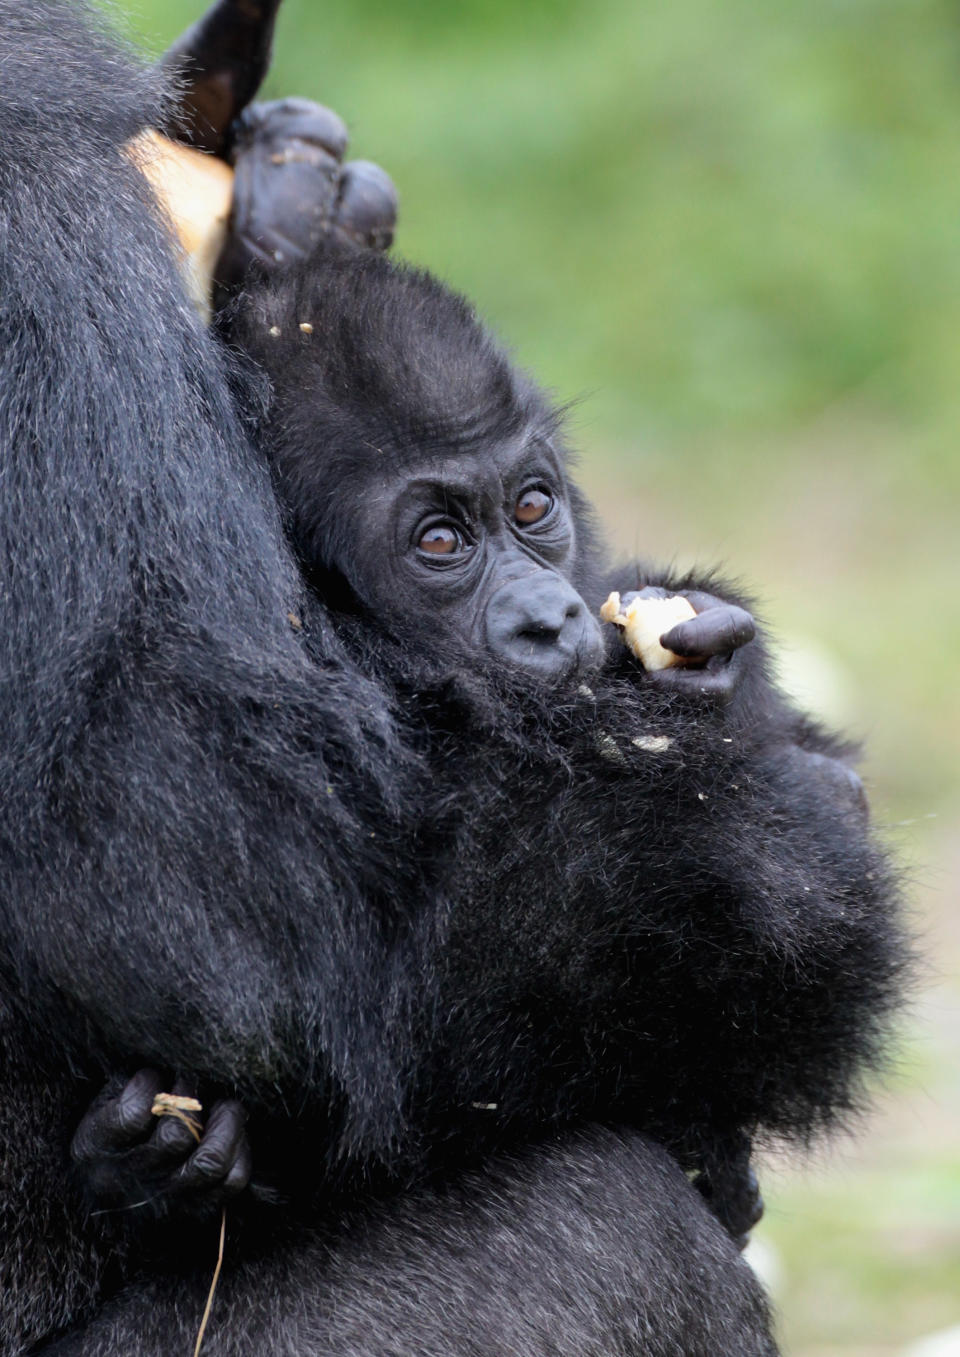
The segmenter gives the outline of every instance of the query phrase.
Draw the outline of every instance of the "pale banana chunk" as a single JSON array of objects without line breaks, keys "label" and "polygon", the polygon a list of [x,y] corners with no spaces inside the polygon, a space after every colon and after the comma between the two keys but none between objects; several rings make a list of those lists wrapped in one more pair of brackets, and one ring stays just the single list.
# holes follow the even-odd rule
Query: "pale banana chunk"
[{"label": "pale banana chunk", "polygon": [[621,629],[624,641],[646,670],[653,671],[685,663],[684,658],[660,645],[660,637],[677,624],[695,617],[696,613],[687,599],[681,596],[641,598],[633,599],[626,609],[622,609],[619,592],[612,592],[600,609],[601,620],[611,623]]}]

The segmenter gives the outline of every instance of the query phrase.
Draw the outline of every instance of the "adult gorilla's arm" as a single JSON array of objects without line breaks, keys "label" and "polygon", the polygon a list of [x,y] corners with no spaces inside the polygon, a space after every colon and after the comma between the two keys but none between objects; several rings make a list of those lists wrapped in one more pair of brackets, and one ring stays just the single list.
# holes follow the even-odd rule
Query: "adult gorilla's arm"
[{"label": "adult gorilla's arm", "polygon": [[[440,1189],[419,1191],[330,1220],[323,1234],[294,1236],[272,1256],[227,1266],[222,1273],[204,1353],[214,1357],[246,1353],[333,1357],[492,1357],[518,1352],[528,1357],[683,1357],[776,1357],[765,1303],[756,1280],[668,1154],[638,1135],[598,1130],[569,1136],[561,1143],[489,1163],[481,1173],[461,1175]],[[206,1283],[199,1274],[193,1282],[160,1279],[106,1309],[85,1331],[43,1350],[45,1357],[165,1357],[172,1351],[189,1351],[204,1306]]]}]

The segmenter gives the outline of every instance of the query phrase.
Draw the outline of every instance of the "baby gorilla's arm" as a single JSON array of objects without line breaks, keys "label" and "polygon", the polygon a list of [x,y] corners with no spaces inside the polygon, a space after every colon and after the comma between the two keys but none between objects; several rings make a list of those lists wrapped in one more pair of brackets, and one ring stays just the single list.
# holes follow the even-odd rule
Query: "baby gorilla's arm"
[{"label": "baby gorilla's arm", "polygon": [[[398,200],[392,181],[377,165],[363,161],[342,163],[348,141],[345,123],[331,110],[307,100],[294,98],[249,106],[266,72],[279,0],[217,0],[211,8],[162,58],[161,66],[179,76],[168,134],[180,147],[154,134],[138,140],[133,153],[150,180],[192,264],[192,284],[204,311],[213,289],[215,308],[224,306],[254,263],[262,273],[290,266],[308,256],[327,235],[349,245],[384,250],[393,242]],[[213,153],[201,157],[183,146]]]},{"label": "baby gorilla's arm", "polygon": [[[224,1099],[213,1104],[204,1122],[201,1113],[157,1117],[151,1109],[168,1082],[154,1069],[141,1069],[121,1088],[113,1080],[93,1103],[76,1132],[71,1148],[75,1177],[93,1213],[138,1212],[137,1219],[161,1219],[173,1213],[202,1217],[211,1214],[230,1198],[242,1192],[250,1182],[251,1156],[245,1133],[246,1113],[238,1102]],[[172,1093],[188,1097],[192,1091],[177,1081]]]}]

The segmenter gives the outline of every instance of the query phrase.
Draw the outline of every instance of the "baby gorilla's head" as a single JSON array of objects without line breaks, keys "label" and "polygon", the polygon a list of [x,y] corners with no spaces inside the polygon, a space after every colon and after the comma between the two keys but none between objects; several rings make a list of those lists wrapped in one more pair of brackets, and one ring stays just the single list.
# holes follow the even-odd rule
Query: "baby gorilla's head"
[{"label": "baby gorilla's head", "polygon": [[397,634],[423,644],[452,642],[549,680],[579,675],[599,665],[603,649],[599,625],[578,591],[590,553],[585,517],[565,472],[555,414],[538,390],[513,368],[465,302],[425,273],[394,265],[380,256],[329,248],[298,270],[256,286],[242,297],[225,325],[230,338],[267,371],[275,393],[263,439],[296,549],[311,577],[343,580],[355,600]]}]

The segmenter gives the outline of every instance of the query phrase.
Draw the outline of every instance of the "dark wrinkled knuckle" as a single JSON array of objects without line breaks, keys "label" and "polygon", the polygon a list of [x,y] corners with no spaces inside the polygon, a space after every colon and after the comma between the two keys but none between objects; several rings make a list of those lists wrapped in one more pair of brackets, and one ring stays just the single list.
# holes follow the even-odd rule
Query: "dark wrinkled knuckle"
[{"label": "dark wrinkled knuckle", "polygon": [[244,1142],[228,1171],[224,1183],[224,1191],[231,1195],[236,1195],[245,1190],[249,1182],[252,1168],[252,1157],[246,1142]]},{"label": "dark wrinkled knuckle", "polygon": [[242,1128],[247,1123],[247,1112],[243,1103],[234,1099],[226,1099],[219,1104],[220,1114],[230,1125]]},{"label": "dark wrinkled knuckle", "polygon": [[190,1130],[176,1119],[171,1117],[162,1117],[155,1135],[155,1141],[158,1148],[166,1152],[181,1152],[191,1144],[195,1143],[195,1138]]},{"label": "dark wrinkled knuckle", "polygon": [[201,1147],[192,1157],[190,1163],[191,1175],[206,1182],[211,1183],[219,1181],[227,1176],[229,1165],[221,1149],[211,1150]]},{"label": "dark wrinkled knuckle", "polygon": [[115,1124],[117,1131],[122,1134],[131,1135],[142,1133],[149,1126],[152,1119],[151,1109],[152,1100],[123,1095],[116,1105]]}]

